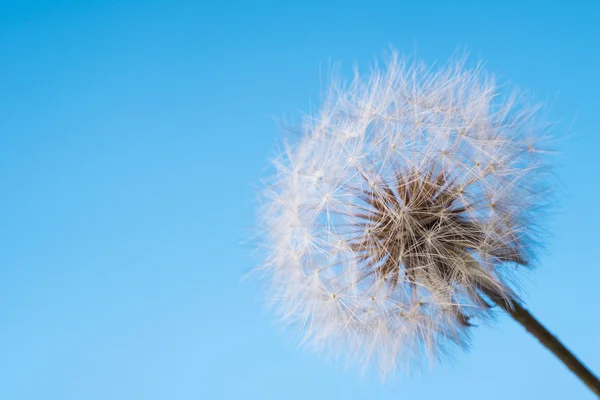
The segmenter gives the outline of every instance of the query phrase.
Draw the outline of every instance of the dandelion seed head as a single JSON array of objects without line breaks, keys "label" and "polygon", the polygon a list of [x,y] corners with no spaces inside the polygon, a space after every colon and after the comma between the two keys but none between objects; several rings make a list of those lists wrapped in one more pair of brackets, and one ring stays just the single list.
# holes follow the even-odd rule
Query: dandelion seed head
[{"label": "dandelion seed head", "polygon": [[520,266],[528,266],[540,241],[536,230],[537,214],[546,194],[544,151],[534,151],[542,148],[545,129],[537,117],[536,108],[513,97],[502,96],[492,78],[480,67],[468,69],[463,62],[454,62],[434,70],[420,63],[403,61],[394,53],[383,68],[374,68],[367,77],[358,75],[347,85],[333,81],[321,109],[304,120],[303,134],[274,161],[275,172],[264,190],[265,206],[261,213],[268,258],[259,269],[269,281],[269,295],[283,323],[299,326],[304,335],[303,344],[375,367],[384,375],[401,367],[446,356],[452,347],[467,347],[472,319],[488,317],[491,311],[484,293],[493,293],[510,301],[518,296],[508,282],[514,282]]}]

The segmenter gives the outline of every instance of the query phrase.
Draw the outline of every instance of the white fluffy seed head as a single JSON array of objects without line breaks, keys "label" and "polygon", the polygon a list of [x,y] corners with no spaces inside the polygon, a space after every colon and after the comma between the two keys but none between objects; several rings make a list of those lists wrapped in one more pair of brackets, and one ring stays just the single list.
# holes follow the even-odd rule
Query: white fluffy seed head
[{"label": "white fluffy seed head", "polygon": [[305,343],[367,365],[376,365],[382,374],[395,370],[401,361],[436,360],[452,347],[467,345],[471,318],[485,318],[490,312],[490,295],[512,301],[517,297],[507,282],[514,281],[515,266],[527,266],[539,241],[534,225],[545,195],[544,128],[536,116],[537,109],[513,97],[500,96],[492,78],[480,68],[468,69],[463,62],[452,62],[436,71],[421,64],[402,61],[394,53],[383,69],[375,67],[366,78],[359,75],[348,85],[332,82],[321,109],[304,121],[302,138],[289,142],[274,163],[276,171],[265,186],[261,221],[268,257],[259,269],[269,281],[269,297],[283,322],[301,327]]}]

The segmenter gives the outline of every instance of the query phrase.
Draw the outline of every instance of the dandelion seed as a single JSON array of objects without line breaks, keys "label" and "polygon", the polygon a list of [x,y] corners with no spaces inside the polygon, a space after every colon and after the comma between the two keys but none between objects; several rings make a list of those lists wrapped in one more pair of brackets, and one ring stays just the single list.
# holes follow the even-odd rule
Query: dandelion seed
[{"label": "dandelion seed", "polygon": [[303,343],[376,367],[384,375],[409,362],[439,359],[454,347],[467,347],[473,320],[491,316],[491,302],[500,306],[517,319],[529,315],[521,306],[516,291],[508,282],[516,282],[518,271],[530,263],[541,244],[535,222],[547,195],[545,151],[534,151],[532,145],[543,146],[544,128],[536,118],[537,107],[519,102],[513,96],[502,100],[492,78],[480,68],[468,69],[461,61],[435,71],[421,64],[403,62],[394,53],[384,69],[374,69],[368,77],[358,76],[347,86],[333,82],[321,110],[305,120],[303,136],[275,161],[276,171],[265,193],[266,204],[262,214],[269,256],[260,270],[269,278],[272,299],[285,323],[300,325],[305,335]]}]

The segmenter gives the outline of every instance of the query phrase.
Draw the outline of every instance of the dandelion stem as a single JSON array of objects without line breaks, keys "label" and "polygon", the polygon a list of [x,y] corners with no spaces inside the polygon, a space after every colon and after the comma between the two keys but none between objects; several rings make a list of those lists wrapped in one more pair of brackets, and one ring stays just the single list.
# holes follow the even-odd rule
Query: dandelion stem
[{"label": "dandelion stem", "polygon": [[600,398],[600,380],[564,345],[550,332],[526,309],[516,301],[510,301],[489,290],[483,290],[485,294],[508,313],[512,318],[518,322],[530,333],[538,339],[541,343],[564,363],[594,394]]}]

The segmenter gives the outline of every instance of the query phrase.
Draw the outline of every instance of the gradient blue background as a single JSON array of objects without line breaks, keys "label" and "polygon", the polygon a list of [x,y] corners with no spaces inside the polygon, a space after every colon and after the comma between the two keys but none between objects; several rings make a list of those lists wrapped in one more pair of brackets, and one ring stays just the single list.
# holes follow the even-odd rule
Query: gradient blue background
[{"label": "gradient blue background", "polygon": [[342,61],[348,70],[355,59],[364,67],[390,45],[430,62],[447,59],[460,45],[487,61],[487,68],[553,104],[550,116],[561,121],[555,133],[571,135],[558,144],[564,193],[561,211],[551,221],[555,237],[541,261],[541,266],[524,284],[530,309],[594,369],[600,372],[600,201],[600,77],[600,2],[592,1],[483,2],[479,1],[260,2],[144,1],[3,1],[0,9],[0,398],[48,400],[121,399],[593,399],[579,381],[519,326],[503,316],[494,326],[475,329],[473,350],[428,373],[381,384],[376,376],[362,377],[297,348],[294,332],[281,332],[262,307],[257,283],[241,284],[241,277],[253,267],[252,248],[241,244],[252,227],[255,210],[255,189],[282,134],[272,117],[286,117],[292,121],[319,101],[320,85],[330,62]]}]

